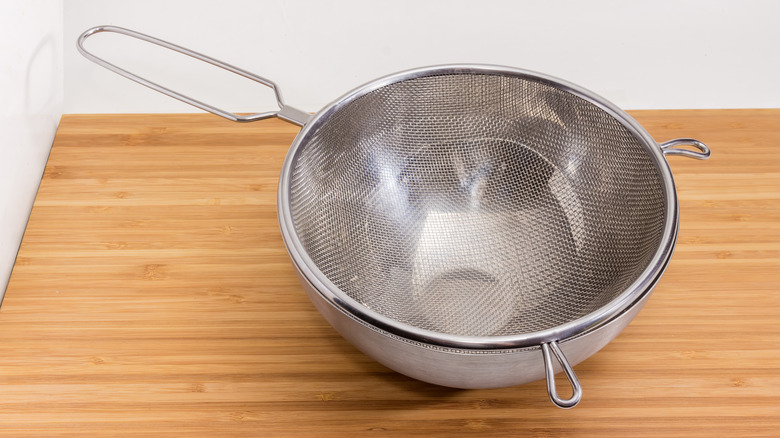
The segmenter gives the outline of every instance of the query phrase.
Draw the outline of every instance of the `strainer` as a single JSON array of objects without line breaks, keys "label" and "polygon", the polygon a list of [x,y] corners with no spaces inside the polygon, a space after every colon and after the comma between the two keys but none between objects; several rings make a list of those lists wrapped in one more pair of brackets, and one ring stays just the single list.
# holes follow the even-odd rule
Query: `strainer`
[{"label": "strainer", "polygon": [[[422,68],[386,76],[353,90],[313,116],[285,105],[274,82],[172,44],[122,28],[103,26],[88,30],[79,38],[79,48],[86,57],[122,75],[171,96],[234,121],[251,121],[276,116],[303,126],[288,153],[279,182],[278,215],[283,238],[305,289],[318,309],[341,334],[366,353],[395,370],[424,381],[461,388],[510,386],[547,377],[550,397],[557,406],[572,407],[579,401],[582,391],[571,366],[590,356],[616,336],[640,310],[668,263],[676,240],[678,213],[674,184],[664,154],[705,159],[710,149],[694,139],[680,139],[658,145],[636,121],[614,105],[584,89],[546,75],[513,68],[479,65],[449,65]],[[82,44],[89,35],[104,31],[121,33],[175,50],[270,86],[277,94],[280,111],[241,116],[212,107],[136,76],[86,52]],[[562,399],[555,390],[554,372],[561,366],[574,388],[570,398]],[[689,144],[699,151],[674,147]]]}]

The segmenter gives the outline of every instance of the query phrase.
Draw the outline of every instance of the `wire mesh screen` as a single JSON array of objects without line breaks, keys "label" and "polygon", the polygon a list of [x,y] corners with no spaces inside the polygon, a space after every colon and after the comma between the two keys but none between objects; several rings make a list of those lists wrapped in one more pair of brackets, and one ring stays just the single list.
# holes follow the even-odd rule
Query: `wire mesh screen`
[{"label": "wire mesh screen", "polygon": [[422,77],[386,85],[347,104],[308,136],[296,153],[290,184],[290,208],[297,238],[320,271],[343,292],[374,311],[412,326],[454,335],[481,336],[521,334],[551,328],[588,314],[612,300],[641,274],[661,242],[665,210],[661,176],[644,146],[614,117],[587,101],[538,79],[503,75],[463,73]]}]

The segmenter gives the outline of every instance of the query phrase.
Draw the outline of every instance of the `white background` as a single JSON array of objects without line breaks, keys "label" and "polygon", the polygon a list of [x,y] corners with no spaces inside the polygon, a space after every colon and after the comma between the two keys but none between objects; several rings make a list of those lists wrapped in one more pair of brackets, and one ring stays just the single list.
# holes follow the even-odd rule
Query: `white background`
[{"label": "white background", "polygon": [[[402,0],[369,2],[358,0],[323,1],[105,0],[67,0],[65,7],[65,113],[128,112],[186,112],[198,110],[146,89],[86,61],[75,51],[76,36],[89,27],[106,23],[130,28],[194,49],[278,82],[289,105],[313,112],[363,82],[404,69],[442,63],[483,63],[507,65],[548,73],[588,88],[626,109],[655,108],[713,108],[780,107],[780,2],[748,0],[564,1],[492,1],[456,0],[444,1]],[[235,111],[255,111],[272,107],[273,99],[248,80],[230,81],[214,72],[215,68],[201,69],[193,62],[181,62],[185,58],[102,34],[87,42],[90,49],[131,70],[150,74],[151,79]]]},{"label": "white background", "polygon": [[61,114],[63,97],[62,44],[62,0],[0,0],[0,301],[3,296],[41,177]]}]

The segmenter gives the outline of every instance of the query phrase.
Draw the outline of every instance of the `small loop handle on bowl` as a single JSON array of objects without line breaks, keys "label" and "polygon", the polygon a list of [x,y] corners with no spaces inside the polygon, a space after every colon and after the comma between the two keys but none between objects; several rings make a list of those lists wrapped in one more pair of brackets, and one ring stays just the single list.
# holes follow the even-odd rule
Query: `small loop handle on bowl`
[{"label": "small loop handle on bowl", "polygon": [[[276,116],[302,126],[311,118],[310,114],[285,105],[278,87],[275,83],[268,79],[194,51],[135,31],[115,26],[97,26],[87,30],[81,34],[77,41],[77,47],[80,53],[88,59],[105,68],[124,77],[161,93],[206,111],[236,122],[251,122]],[[141,77],[110,63],[86,50],[84,46],[84,41],[91,36],[103,32],[111,32],[128,36],[160,46],[205,62],[236,74],[269,87],[273,90],[280,110],[244,115],[240,115],[220,109],[177,92]]]},{"label": "small loop handle on bowl", "polygon": [[[667,156],[676,155],[702,160],[708,159],[711,154],[709,147],[705,144],[695,139],[687,138],[678,138],[660,144],[663,154]],[[687,145],[692,146],[699,150],[700,152],[675,147],[681,145]]]},{"label": "small loop handle on bowl", "polygon": [[[578,379],[571,366],[558,345],[557,340],[549,343],[541,344],[545,367],[548,394],[551,400],[556,406],[566,409],[574,407],[580,402],[582,395],[582,389]],[[563,399],[559,397],[556,388],[553,364],[550,349],[557,360],[561,365],[572,387],[573,393],[569,399]]]}]

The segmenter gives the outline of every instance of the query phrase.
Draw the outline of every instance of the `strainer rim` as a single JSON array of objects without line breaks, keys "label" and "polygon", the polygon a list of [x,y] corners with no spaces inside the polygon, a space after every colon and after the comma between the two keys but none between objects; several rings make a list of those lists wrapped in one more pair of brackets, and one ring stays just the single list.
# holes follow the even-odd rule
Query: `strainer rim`
[{"label": "strainer rim", "polygon": [[[402,71],[381,77],[357,87],[338,98],[317,112],[298,134],[292,144],[284,161],[280,177],[277,203],[279,223],[284,244],[296,268],[323,298],[333,306],[385,331],[416,341],[448,347],[471,349],[501,349],[527,347],[564,339],[577,335],[607,322],[636,303],[665,269],[675,245],[678,209],[676,192],[671,171],[659,145],[636,120],[613,103],[593,92],[570,82],[542,73],[518,68],[485,64],[447,64],[423,67]],[[292,171],[298,155],[307,142],[309,135],[327,123],[330,117],[358,98],[391,84],[415,78],[453,74],[481,74],[520,77],[537,81],[577,96],[598,107],[624,126],[641,144],[656,166],[665,196],[664,227],[658,247],[642,273],[616,297],[592,312],[578,318],[551,328],[527,333],[496,336],[464,336],[432,331],[398,321],[370,309],[348,295],[326,277],[311,258],[298,237],[292,217],[290,194]]]}]

